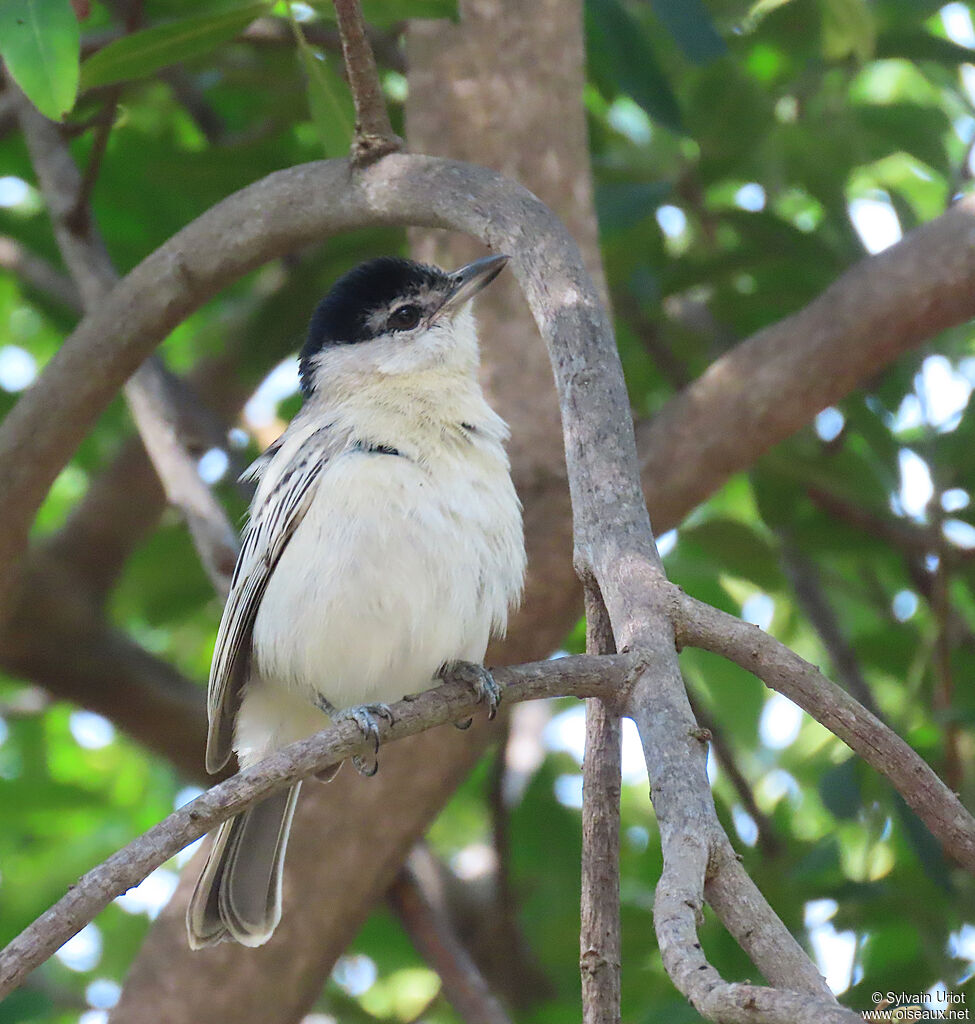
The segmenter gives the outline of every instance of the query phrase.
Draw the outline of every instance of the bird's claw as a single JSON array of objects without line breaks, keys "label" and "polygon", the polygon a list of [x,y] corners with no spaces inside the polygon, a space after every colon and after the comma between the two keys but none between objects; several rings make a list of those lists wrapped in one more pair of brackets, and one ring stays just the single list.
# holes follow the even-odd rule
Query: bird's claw
[{"label": "bird's claw", "polygon": [[[470,662],[456,662],[446,667],[443,677],[466,683],[473,692],[478,703],[486,703],[489,721],[495,719],[502,697],[502,691],[489,670],[482,665]],[[466,729],[470,727],[472,718],[454,724],[458,729]]]},{"label": "bird's claw", "polygon": [[378,770],[378,752],[380,744],[380,731],[377,719],[382,718],[392,726],[394,717],[388,705],[384,703],[372,704],[354,706],[340,711],[333,715],[333,722],[337,723],[344,720],[350,720],[354,722],[362,734],[364,740],[371,740],[373,745],[373,756],[368,760],[359,755],[353,755],[351,759],[354,767],[364,777],[373,777]]}]

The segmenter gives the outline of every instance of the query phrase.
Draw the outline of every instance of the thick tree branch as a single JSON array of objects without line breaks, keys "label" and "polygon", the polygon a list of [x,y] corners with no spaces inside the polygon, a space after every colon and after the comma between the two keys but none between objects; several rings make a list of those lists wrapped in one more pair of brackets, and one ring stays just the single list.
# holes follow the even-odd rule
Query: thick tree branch
[{"label": "thick tree branch", "polygon": [[[583,579],[597,583],[619,650],[637,650],[643,660],[623,701],[625,712],[637,723],[645,753],[664,855],[664,867],[658,884],[654,918],[664,964],[678,988],[711,1020],[730,1019],[736,1008],[736,987],[726,985],[705,961],[695,934],[711,852],[727,840],[718,822],[705,772],[705,738],[692,717],[677,660],[666,581],[654,540],[637,470],[636,447],[621,366],[605,314],[590,283],[582,279],[573,298],[583,310],[587,328],[581,331],[563,311],[554,337],[539,323],[548,344],[559,395],[573,513],[576,569]],[[784,991],[748,992],[748,1000],[764,1002],[772,1015],[761,1019],[795,1022],[799,992],[819,998],[805,1003],[804,1019],[857,1019],[837,1009],[826,985],[787,930],[769,909],[765,915],[779,926],[769,931],[764,944],[745,947],[767,978]],[[525,295],[533,302],[529,282]]]},{"label": "thick tree branch", "polygon": [[650,420],[638,426],[638,444],[642,457],[641,470],[654,522],[660,531],[677,525],[684,515],[736,473],[812,419],[823,408],[845,396],[899,356],[943,329],[975,317],[975,197],[966,197],[939,218],[917,228],[892,247],[857,263],[804,309],[754,335],[721,358]]},{"label": "thick tree branch", "polygon": [[[298,779],[306,778],[362,749],[362,736],[355,724],[347,721],[281,750],[258,765],[238,773],[180,809],[81,878],[69,892],[0,952],[0,999],[7,994],[116,897],[129,889],[177,852],[224,820]],[[599,657],[581,656],[494,670],[507,703],[562,695],[609,696],[623,683],[632,659],[626,656]],[[467,685],[448,683],[392,705],[394,721],[379,726],[383,744],[477,714],[480,708]]]},{"label": "thick tree branch", "polygon": [[333,0],[337,18],[347,76],[355,107],[356,119],[351,158],[354,165],[363,166],[403,147],[403,141],[393,133],[377,71],[374,57],[358,0]]},{"label": "thick tree branch", "polygon": [[723,655],[763,680],[767,685],[790,698],[887,778],[943,846],[946,852],[971,873],[975,875],[975,820],[956,796],[910,746],[849,695],[802,658],[758,628],[692,598],[672,587],[678,642]]}]

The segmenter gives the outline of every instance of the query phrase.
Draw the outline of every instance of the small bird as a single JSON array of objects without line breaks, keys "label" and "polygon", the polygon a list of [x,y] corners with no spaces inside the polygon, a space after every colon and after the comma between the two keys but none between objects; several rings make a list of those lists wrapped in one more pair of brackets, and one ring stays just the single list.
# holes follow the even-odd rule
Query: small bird
[{"label": "small bird", "polygon": [[[470,300],[502,271],[508,257],[492,255],[452,272],[389,256],[365,262],[342,277],[317,307],[300,355],[301,409],[283,434],[245,473],[258,482],[216,642],[209,681],[206,769],[219,772],[234,751],[244,768],[346,716],[357,722],[365,738],[378,736],[376,715],[389,716],[385,702],[429,688],[449,672],[467,679],[493,715],[500,694],[482,663],[489,639],[504,633],[509,612],[520,601],[525,567],[522,516],[504,448],[508,427],[487,403],[478,382],[479,346]],[[299,782],[221,824],[187,910],[188,943],[196,949],[230,938],[250,947],[266,943],[280,919],[283,860]],[[371,775],[377,765],[354,757],[358,770]]]}]

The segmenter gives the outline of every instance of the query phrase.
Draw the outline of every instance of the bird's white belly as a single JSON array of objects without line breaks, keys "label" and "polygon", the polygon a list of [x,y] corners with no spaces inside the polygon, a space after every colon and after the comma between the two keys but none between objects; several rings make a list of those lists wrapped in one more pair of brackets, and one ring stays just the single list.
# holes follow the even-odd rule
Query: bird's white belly
[{"label": "bird's white belly", "polygon": [[263,685],[287,690],[312,702],[319,693],[337,708],[392,699],[430,687],[440,665],[453,660],[481,661],[493,627],[503,629],[508,606],[519,590],[522,571],[520,512],[506,472],[499,466],[496,480],[476,465],[454,473],[433,473],[402,456],[359,452],[342,455],[325,469],[312,504],[272,574],[252,631],[255,666]]}]

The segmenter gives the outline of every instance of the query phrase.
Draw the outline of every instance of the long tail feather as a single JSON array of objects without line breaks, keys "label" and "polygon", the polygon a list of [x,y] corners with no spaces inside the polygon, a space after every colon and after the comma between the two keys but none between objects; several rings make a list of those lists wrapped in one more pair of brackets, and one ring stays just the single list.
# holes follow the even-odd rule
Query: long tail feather
[{"label": "long tail feather", "polygon": [[194,890],[187,911],[187,927],[190,946],[195,950],[230,938],[248,946],[260,946],[269,939],[281,917],[281,888],[283,861],[300,782],[289,790],[274,794],[253,807],[222,824],[218,830],[207,862]]}]

